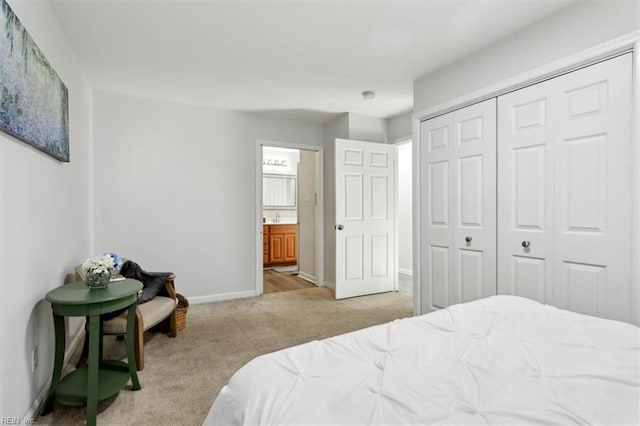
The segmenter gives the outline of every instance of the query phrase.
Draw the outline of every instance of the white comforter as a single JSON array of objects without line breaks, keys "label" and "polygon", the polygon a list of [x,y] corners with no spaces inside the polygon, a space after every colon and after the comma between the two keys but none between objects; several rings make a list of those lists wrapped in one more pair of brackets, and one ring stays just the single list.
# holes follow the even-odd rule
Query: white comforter
[{"label": "white comforter", "polygon": [[368,424],[573,424],[594,424],[611,425],[640,423],[640,329],[629,324],[576,314],[514,296],[495,296],[417,317],[409,318],[290,348],[256,358],[240,369],[220,392],[204,424],[256,425],[261,424],[286,425],[323,424],[345,425]]}]

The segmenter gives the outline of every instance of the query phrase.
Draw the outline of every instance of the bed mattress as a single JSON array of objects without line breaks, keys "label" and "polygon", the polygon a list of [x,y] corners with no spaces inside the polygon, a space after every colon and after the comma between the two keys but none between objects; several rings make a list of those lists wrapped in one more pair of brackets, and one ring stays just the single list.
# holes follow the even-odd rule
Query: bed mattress
[{"label": "bed mattress", "polygon": [[577,314],[514,296],[494,296],[416,317],[409,318],[297,346],[255,358],[236,372],[215,400],[204,423],[226,425],[391,424],[640,424],[640,329],[630,324]]}]

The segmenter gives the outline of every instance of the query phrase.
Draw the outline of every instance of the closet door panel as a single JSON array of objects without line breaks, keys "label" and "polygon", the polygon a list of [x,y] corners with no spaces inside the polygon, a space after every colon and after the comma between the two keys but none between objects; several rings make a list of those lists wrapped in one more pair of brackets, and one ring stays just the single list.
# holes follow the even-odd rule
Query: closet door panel
[{"label": "closet door panel", "polygon": [[528,256],[512,255],[510,259],[511,264],[510,269],[511,276],[509,278],[512,285],[512,292],[510,293],[542,302],[545,302],[545,293],[549,284],[547,277],[550,260],[547,258],[539,258],[532,256]]},{"label": "closet door panel", "polygon": [[452,112],[455,140],[453,154],[455,161],[455,182],[453,207],[454,211],[453,244],[456,255],[456,302],[465,302],[497,294],[496,283],[496,99],[491,99],[462,109]]},{"label": "closet door panel", "polygon": [[485,159],[483,155],[474,155],[458,159],[457,169],[458,173],[457,180],[458,186],[457,190],[459,195],[458,210],[458,226],[477,229],[481,229],[484,225],[483,210],[484,205],[483,192],[486,188],[487,184],[484,180],[483,170],[485,166]]},{"label": "closet door panel", "polygon": [[512,212],[514,229],[523,231],[527,230],[545,232],[548,225],[547,211],[549,204],[546,188],[549,146],[543,144],[514,148],[511,153],[512,157],[513,189]]},{"label": "closet door panel", "polygon": [[479,250],[470,250],[459,248],[458,253],[457,265],[458,269],[458,283],[460,294],[460,302],[464,303],[485,297],[485,280],[483,267],[485,262],[484,256],[484,252]]},{"label": "closet door panel", "polygon": [[553,86],[549,81],[499,97],[498,103],[498,293],[518,295],[549,303],[553,297],[553,183],[554,99]]},{"label": "closet door panel", "polygon": [[450,248],[433,244],[430,244],[428,248],[428,281],[430,293],[430,302],[433,308],[443,308],[449,305],[450,298],[449,294],[450,284],[450,272],[451,268],[450,255]]},{"label": "closet door panel", "polygon": [[498,102],[498,287],[500,294],[516,294],[577,312],[630,322],[633,293],[631,279],[631,230],[633,225],[631,200],[632,164],[631,126],[632,122],[632,54],[626,54],[499,97]]},{"label": "closet door panel", "polygon": [[429,193],[429,203],[430,207],[428,211],[429,219],[429,225],[436,227],[449,227],[449,206],[450,202],[449,197],[450,165],[448,160],[444,160],[428,164],[428,173],[430,182]]},{"label": "closet door panel", "polygon": [[423,312],[446,307],[452,304],[496,294],[495,245],[495,174],[496,102],[492,99],[421,123],[421,194],[422,230],[421,265],[423,273],[422,292]]},{"label": "closet door panel", "polygon": [[631,53],[574,72],[556,79],[557,105],[557,135],[555,145],[555,228],[555,305],[582,313],[631,322],[631,288],[630,265],[632,209],[630,192],[632,151],[631,147],[632,75]]},{"label": "closet door panel", "polygon": [[422,300],[423,312],[446,307],[452,303],[450,292],[453,273],[453,265],[451,261],[451,254],[452,236],[450,231],[451,227],[451,196],[452,166],[451,168],[453,131],[450,118],[445,115],[422,123],[420,136],[421,146],[421,155],[420,164],[422,173],[421,192],[421,210],[424,224],[421,250],[422,284]]}]

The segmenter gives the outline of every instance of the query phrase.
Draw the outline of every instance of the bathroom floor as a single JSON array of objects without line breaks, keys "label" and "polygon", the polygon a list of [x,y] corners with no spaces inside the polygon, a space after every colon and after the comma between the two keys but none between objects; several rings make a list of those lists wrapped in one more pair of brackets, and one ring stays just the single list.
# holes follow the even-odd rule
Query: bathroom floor
[{"label": "bathroom floor", "polygon": [[316,287],[314,284],[295,275],[287,273],[281,273],[277,272],[272,269],[265,269],[263,272],[263,290],[264,294],[303,289]]}]

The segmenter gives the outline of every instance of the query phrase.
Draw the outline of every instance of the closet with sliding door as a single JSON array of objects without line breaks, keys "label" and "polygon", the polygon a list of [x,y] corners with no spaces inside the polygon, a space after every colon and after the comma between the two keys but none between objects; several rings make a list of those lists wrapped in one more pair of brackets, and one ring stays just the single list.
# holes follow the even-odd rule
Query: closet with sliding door
[{"label": "closet with sliding door", "polygon": [[633,173],[632,152],[632,54],[628,53],[425,121],[420,123],[420,294],[423,313],[495,294],[518,295],[577,312],[631,322],[632,299],[637,283],[632,283],[632,226],[632,183]]}]

